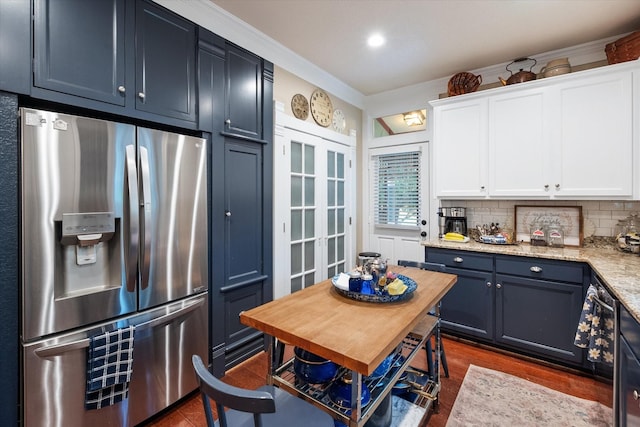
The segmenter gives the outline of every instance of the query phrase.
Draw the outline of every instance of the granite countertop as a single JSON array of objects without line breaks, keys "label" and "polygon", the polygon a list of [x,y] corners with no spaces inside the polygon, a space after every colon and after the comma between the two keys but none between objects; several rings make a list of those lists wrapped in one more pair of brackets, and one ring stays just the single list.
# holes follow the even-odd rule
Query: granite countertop
[{"label": "granite countertop", "polygon": [[522,243],[515,245],[501,245],[485,244],[472,241],[466,243],[445,241],[438,239],[422,241],[422,245],[428,247],[441,248],[497,254],[501,254],[570,261],[585,262],[591,266],[616,298],[620,301],[633,316],[640,323],[640,258],[637,254],[625,253],[618,250],[612,245],[593,245],[589,247],[571,247],[559,248],[532,246],[527,243]]}]

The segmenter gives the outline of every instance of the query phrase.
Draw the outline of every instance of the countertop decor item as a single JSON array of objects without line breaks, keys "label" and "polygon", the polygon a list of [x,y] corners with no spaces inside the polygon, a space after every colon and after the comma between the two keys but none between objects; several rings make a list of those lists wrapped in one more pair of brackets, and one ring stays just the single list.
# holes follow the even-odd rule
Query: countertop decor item
[{"label": "countertop decor item", "polygon": [[473,74],[468,72],[461,72],[456,74],[449,80],[448,85],[448,96],[454,96],[474,92],[476,91],[482,82],[482,76]]},{"label": "countertop decor item", "polygon": [[516,205],[514,213],[514,233],[516,237],[516,241],[531,242],[531,227],[537,225],[541,227],[550,226],[562,227],[564,234],[564,246],[582,246],[583,240],[583,227],[582,206],[538,206]]},{"label": "countertop decor item", "polygon": [[323,127],[327,127],[331,125],[333,118],[333,108],[331,100],[328,94],[324,91],[320,89],[315,89],[310,98],[310,108],[312,116],[318,125]]},{"label": "countertop decor item", "polygon": [[358,292],[354,292],[343,289],[337,285],[339,276],[338,274],[332,278],[332,283],[335,290],[340,294],[344,296],[356,300],[377,303],[386,303],[398,301],[408,298],[417,288],[416,282],[412,279],[398,273],[397,278],[401,280],[407,287],[403,293],[398,295],[382,294],[365,294]]},{"label": "countertop decor item", "polygon": [[614,64],[622,62],[635,60],[640,57],[640,31],[636,31],[611,43],[607,44],[605,47],[605,51],[607,58],[608,64]]},{"label": "countertop decor item", "polygon": [[295,117],[302,120],[306,120],[308,116],[309,112],[309,103],[305,96],[301,94],[296,94],[292,97],[291,104],[292,111]]}]

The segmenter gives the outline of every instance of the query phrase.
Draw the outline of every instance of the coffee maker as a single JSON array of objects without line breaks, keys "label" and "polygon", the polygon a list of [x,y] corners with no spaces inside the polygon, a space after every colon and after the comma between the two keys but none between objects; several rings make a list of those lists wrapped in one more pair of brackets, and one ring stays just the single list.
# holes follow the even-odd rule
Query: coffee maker
[{"label": "coffee maker", "polygon": [[439,219],[439,237],[442,238],[446,233],[453,232],[461,234],[465,236],[467,235],[467,229],[466,208],[462,207],[440,207],[437,212]]}]

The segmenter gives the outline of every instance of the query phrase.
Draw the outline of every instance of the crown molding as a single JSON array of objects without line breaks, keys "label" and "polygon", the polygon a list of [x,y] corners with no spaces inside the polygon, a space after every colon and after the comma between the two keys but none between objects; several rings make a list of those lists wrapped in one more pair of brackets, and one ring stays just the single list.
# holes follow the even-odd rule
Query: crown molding
[{"label": "crown molding", "polygon": [[153,0],[158,4],[186,18],[200,26],[237,45],[246,49],[339,98],[361,109],[363,108],[365,96],[361,93],[263,33],[208,0]]}]

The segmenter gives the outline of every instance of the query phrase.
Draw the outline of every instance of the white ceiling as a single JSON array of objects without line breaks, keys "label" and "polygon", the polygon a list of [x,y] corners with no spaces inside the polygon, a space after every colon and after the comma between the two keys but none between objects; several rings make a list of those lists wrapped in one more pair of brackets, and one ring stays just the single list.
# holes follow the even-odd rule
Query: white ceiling
[{"label": "white ceiling", "polygon": [[[461,71],[469,71],[511,61],[515,58],[528,57],[634,31],[640,29],[640,0],[210,0],[215,4],[322,69],[364,95],[371,95],[406,86],[450,76]],[[367,47],[366,39],[373,32],[380,32],[387,38],[386,45],[374,50]],[[537,64],[532,70],[537,73],[544,64]]]}]

